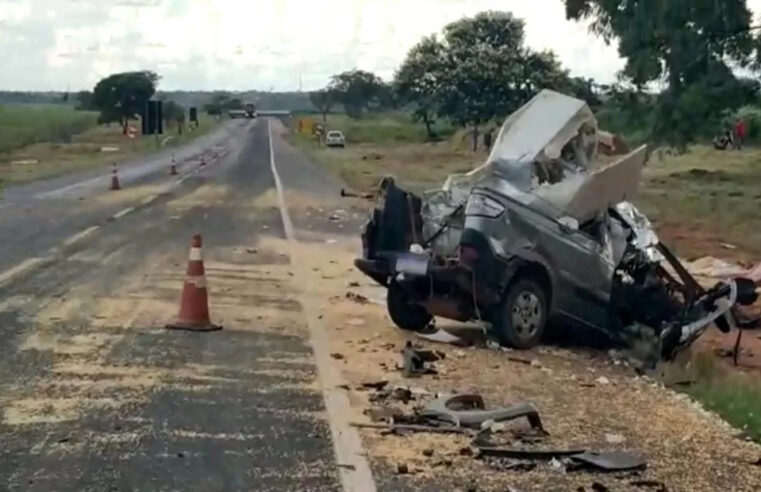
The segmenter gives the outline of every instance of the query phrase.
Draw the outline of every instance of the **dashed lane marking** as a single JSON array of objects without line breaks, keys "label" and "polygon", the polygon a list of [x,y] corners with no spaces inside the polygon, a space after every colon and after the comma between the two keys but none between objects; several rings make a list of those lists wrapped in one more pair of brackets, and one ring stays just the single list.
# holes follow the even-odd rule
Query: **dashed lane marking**
[{"label": "dashed lane marking", "polygon": [[113,219],[119,219],[134,211],[136,207],[129,207],[127,208],[122,210],[112,216]]},{"label": "dashed lane marking", "polygon": [[[310,341],[313,348],[318,374],[322,389],[337,462],[342,465],[352,465],[339,467],[339,474],[343,490],[353,492],[376,492],[376,487],[370,467],[365,457],[361,439],[356,428],[350,426],[351,409],[347,393],[339,387],[344,384],[340,371],[331,361],[328,335],[320,319],[319,307],[305,294],[301,300],[310,334]],[[291,242],[297,242],[285,200],[282,184],[276,167],[272,139],[271,123],[268,119],[268,132],[271,170],[275,184],[281,216],[287,240]],[[293,265],[297,278],[302,280],[306,278],[303,266],[294,261]]]},{"label": "dashed lane marking", "polygon": [[0,287],[4,286],[7,283],[22,274],[40,265],[52,260],[52,257],[48,256],[46,257],[40,257],[30,258],[25,260],[14,267],[0,273]]},{"label": "dashed lane marking", "polygon": [[70,246],[92,234],[100,228],[100,226],[92,226],[78,233],[73,235],[66,239],[63,243],[64,246]]}]

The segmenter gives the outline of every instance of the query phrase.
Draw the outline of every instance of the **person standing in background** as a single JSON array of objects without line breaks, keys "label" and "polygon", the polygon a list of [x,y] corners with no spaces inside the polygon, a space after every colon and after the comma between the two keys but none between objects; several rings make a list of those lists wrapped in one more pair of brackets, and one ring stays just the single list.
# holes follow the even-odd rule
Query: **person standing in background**
[{"label": "person standing in background", "polygon": [[734,133],[734,145],[737,150],[741,150],[747,133],[747,129],[745,121],[741,118],[738,118],[735,124]]}]

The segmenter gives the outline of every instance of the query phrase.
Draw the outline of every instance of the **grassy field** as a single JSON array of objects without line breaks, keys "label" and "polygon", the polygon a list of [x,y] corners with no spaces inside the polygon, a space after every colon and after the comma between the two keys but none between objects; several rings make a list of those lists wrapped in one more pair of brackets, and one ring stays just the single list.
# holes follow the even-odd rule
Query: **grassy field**
[{"label": "grassy field", "polygon": [[[154,137],[137,138],[133,141],[124,136],[119,125],[96,126],[96,113],[78,112],[69,107],[26,105],[0,106],[0,186],[29,181],[78,171],[99,166],[108,167],[114,162],[123,162],[157,150],[160,146]],[[177,136],[175,128],[166,129],[162,141],[171,135],[165,146],[176,146],[207,132],[217,124],[214,119],[199,114],[199,129],[193,132],[185,131],[182,136]],[[6,135],[6,127],[11,129]]]},{"label": "grassy field", "polygon": [[[761,256],[761,170],[761,149],[749,148],[742,151],[718,151],[705,146],[697,146],[680,156],[655,152],[646,168],[639,198],[635,200],[653,221],[661,237],[681,256],[689,259],[710,255],[742,262],[758,261]],[[449,141],[426,143],[422,125],[416,125],[398,115],[389,115],[351,122],[344,117],[330,117],[327,128],[343,130],[349,136],[346,149],[319,149],[311,136],[291,135],[293,142],[357,190],[371,190],[384,175],[393,175],[407,188],[415,191],[440,186],[449,173],[466,171],[484,162],[487,153],[468,151],[463,132],[453,133]],[[761,384],[758,379],[726,368],[710,354],[698,354],[706,356],[697,360],[696,382],[685,391],[761,442]],[[401,138],[398,133],[407,131],[407,137]]]},{"label": "grassy field", "polygon": [[33,105],[9,104],[11,105],[0,105],[0,155],[31,144],[44,141],[65,142],[70,141],[72,136],[96,125],[97,113],[75,111],[71,106],[61,105]]}]

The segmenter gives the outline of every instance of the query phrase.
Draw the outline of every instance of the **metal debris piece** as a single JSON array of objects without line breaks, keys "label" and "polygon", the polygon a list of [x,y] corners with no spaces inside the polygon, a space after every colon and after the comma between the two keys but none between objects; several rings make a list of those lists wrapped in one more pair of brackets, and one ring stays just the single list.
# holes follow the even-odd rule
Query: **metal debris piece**
[{"label": "metal debris piece", "polygon": [[387,386],[389,382],[386,380],[380,380],[382,381],[368,382],[362,383],[361,388],[366,389],[372,389],[377,391],[381,390]]},{"label": "metal debris piece", "polygon": [[465,340],[442,329],[438,329],[433,332],[420,332],[416,333],[416,336],[432,342],[448,344],[459,346],[469,346],[469,343]]},{"label": "metal debris piece", "polygon": [[340,197],[348,197],[368,199],[374,199],[375,195],[371,193],[363,192],[346,191],[343,187],[340,191]]},{"label": "metal debris piece", "polygon": [[422,416],[448,422],[458,426],[478,428],[485,422],[491,420],[497,422],[525,417],[527,418],[532,428],[543,430],[543,426],[538,412],[533,405],[523,402],[507,408],[499,408],[491,410],[485,410],[485,405],[482,396],[474,394],[461,394],[436,399],[430,402],[420,414]]},{"label": "metal debris piece", "polygon": [[543,460],[548,461],[554,459],[558,459],[567,458],[585,453],[585,450],[574,449],[570,450],[553,450],[521,449],[502,447],[478,446],[478,449],[483,456],[490,456],[526,460]]},{"label": "metal debris piece", "polygon": [[529,461],[511,459],[495,458],[489,458],[484,461],[491,467],[500,471],[532,471],[537,467],[537,463]]},{"label": "metal debris piece", "polygon": [[443,427],[438,427],[433,425],[417,424],[402,424],[360,423],[354,422],[349,425],[354,427],[361,428],[377,429],[388,430],[394,432],[398,430],[403,431],[448,434],[457,434],[474,435],[474,431],[467,429],[449,426]]},{"label": "metal debris piece", "polygon": [[404,418],[404,415],[401,409],[393,407],[371,407],[363,411],[363,414],[369,417],[372,422],[389,422]]},{"label": "metal debris piece", "polygon": [[441,352],[428,350],[420,350],[413,347],[409,340],[402,351],[403,363],[402,371],[405,377],[416,377],[425,374],[437,374],[431,363],[445,358],[445,354]]},{"label": "metal debris piece", "polygon": [[597,452],[587,451],[570,457],[573,461],[586,466],[603,471],[618,471],[637,470],[646,468],[647,464],[645,460],[639,456],[626,452],[619,451]]}]

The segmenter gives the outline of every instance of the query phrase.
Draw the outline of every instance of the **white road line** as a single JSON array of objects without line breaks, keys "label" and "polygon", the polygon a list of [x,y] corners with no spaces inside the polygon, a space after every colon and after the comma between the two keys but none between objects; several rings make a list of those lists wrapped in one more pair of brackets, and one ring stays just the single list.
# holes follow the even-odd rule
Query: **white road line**
[{"label": "white road line", "polygon": [[158,195],[153,195],[145,198],[139,202],[143,205],[148,205],[158,197]]},{"label": "white road line", "polygon": [[[351,413],[350,404],[346,392],[338,387],[344,383],[340,371],[331,361],[328,335],[320,319],[319,307],[305,294],[301,299],[310,334],[310,341],[313,348],[319,379],[321,384],[337,462],[340,465],[352,465],[351,467],[341,466],[339,472],[342,486],[345,491],[358,492],[375,492],[376,487],[369,464],[366,459],[360,436],[356,428],[350,426]],[[275,183],[281,216],[287,240],[291,242],[297,241],[286,204],[282,184],[276,167],[273,149],[271,124],[268,119],[268,132],[271,170]],[[303,280],[306,276],[301,266],[294,262],[293,266],[299,278]]]},{"label": "white road line", "polygon": [[120,211],[112,216],[113,219],[119,219],[134,211],[136,209],[133,207],[129,207]]},{"label": "white road line", "polygon": [[70,237],[63,242],[63,246],[69,246],[83,239],[99,229],[101,226],[92,226]]},{"label": "white road line", "polygon": [[27,259],[12,268],[0,273],[0,287],[14,278],[50,260],[50,257],[36,257]]}]

